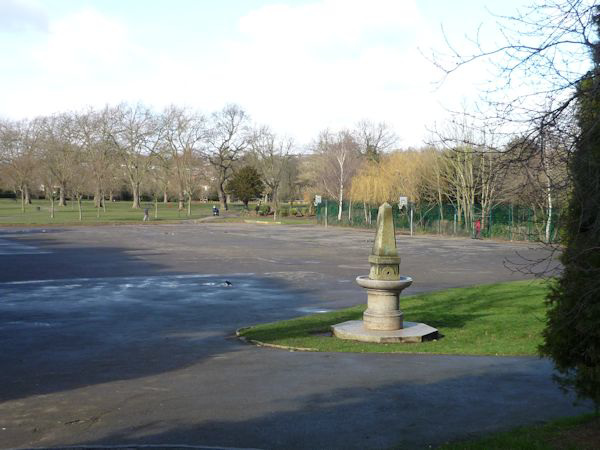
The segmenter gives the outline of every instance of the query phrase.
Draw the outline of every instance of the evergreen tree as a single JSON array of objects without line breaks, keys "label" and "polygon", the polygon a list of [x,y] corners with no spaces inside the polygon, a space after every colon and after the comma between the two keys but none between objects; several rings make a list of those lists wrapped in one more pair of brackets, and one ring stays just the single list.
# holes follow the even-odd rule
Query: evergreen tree
[{"label": "evergreen tree", "polygon": [[[579,397],[592,399],[598,411],[600,404],[600,41],[591,44],[592,50],[593,67],[577,87],[577,120],[579,128],[578,137],[570,166],[572,189],[565,227],[565,248],[561,258],[564,268],[562,275],[553,287],[547,301],[549,307],[547,324],[544,334],[545,343],[541,347],[541,353],[552,358],[559,372],[557,378],[563,387],[572,387]],[[594,22],[600,36],[600,7],[597,7]]]},{"label": "evergreen tree", "polygon": [[253,166],[245,166],[235,173],[227,185],[227,189],[228,193],[232,194],[244,203],[245,208],[248,209],[248,202],[251,200],[260,196],[264,189],[264,185],[258,172]]}]

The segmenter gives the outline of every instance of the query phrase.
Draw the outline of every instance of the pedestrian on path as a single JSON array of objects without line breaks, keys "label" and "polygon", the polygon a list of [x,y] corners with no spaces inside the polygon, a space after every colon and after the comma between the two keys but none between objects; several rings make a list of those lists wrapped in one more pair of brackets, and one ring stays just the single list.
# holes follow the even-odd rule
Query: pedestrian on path
[{"label": "pedestrian on path", "polygon": [[481,219],[477,219],[475,222],[475,239],[480,239],[481,235]]}]

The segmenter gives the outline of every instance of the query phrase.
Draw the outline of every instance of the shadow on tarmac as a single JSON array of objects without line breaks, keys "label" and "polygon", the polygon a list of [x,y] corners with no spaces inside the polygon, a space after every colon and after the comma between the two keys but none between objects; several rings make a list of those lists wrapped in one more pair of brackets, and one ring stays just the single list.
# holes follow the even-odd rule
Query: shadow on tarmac
[{"label": "shadow on tarmac", "polygon": [[[540,383],[540,378],[531,376],[530,371],[539,370],[525,361],[508,372],[445,378],[437,382],[415,380],[386,384],[365,383],[364,387],[342,388],[331,388],[331,383],[312,394],[296,396],[291,391],[281,402],[286,405],[276,412],[261,410],[246,413],[256,417],[246,420],[206,420],[194,423],[192,414],[190,424],[176,425],[164,420],[150,420],[142,425],[117,431],[97,440],[84,443],[88,445],[180,444],[262,448],[305,449],[430,448],[452,440],[469,438],[492,431],[498,431],[498,423],[502,423],[505,429],[531,422],[532,412],[540,423],[546,416],[549,420],[561,405],[568,405],[572,399],[566,396],[558,402],[549,376]],[[249,401],[244,398],[239,398],[240,409]],[[536,395],[536,405],[531,405],[531,395]],[[255,397],[250,403],[261,404]],[[198,398],[199,408],[204,400]]]},{"label": "shadow on tarmac", "polygon": [[0,272],[5,271],[2,278],[16,281],[0,282],[0,400],[7,401],[35,395],[53,393],[116,380],[133,379],[183,368],[236,347],[224,339],[241,326],[301,315],[293,310],[295,306],[312,304],[316,301],[278,280],[246,274],[220,276],[165,272],[162,266],[145,262],[119,248],[69,247],[53,250],[52,254],[26,255],[0,259]]}]

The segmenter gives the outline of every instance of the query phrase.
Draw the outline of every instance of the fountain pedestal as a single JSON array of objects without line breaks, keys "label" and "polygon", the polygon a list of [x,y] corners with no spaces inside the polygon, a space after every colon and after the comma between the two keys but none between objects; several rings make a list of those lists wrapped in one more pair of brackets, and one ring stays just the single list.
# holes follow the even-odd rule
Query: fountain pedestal
[{"label": "fountain pedestal", "polygon": [[363,316],[363,321],[365,328],[373,330],[397,330],[403,328],[403,314],[400,309],[399,298],[401,291],[412,284],[412,279],[409,277],[401,276],[399,280],[373,280],[367,276],[359,276],[355,280],[360,286],[367,289],[368,307]]},{"label": "fountain pedestal", "polygon": [[356,278],[357,283],[367,290],[368,306],[363,315],[363,320],[349,321],[332,326],[333,334],[337,337],[343,339],[382,343],[399,342],[420,342],[438,337],[438,330],[425,324],[403,321],[403,314],[400,308],[399,298],[402,291],[412,284],[412,278],[400,275],[399,271],[400,261],[396,247],[392,208],[389,204],[385,203],[379,208],[377,223],[377,231],[372,252],[369,258],[371,269],[368,276],[360,276]]}]

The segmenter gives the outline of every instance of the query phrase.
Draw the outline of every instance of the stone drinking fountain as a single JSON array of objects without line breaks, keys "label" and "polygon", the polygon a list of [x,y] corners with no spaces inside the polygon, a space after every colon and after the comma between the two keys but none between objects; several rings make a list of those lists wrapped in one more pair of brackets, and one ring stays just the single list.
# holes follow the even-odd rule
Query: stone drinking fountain
[{"label": "stone drinking fountain", "polygon": [[403,314],[400,309],[399,298],[402,291],[412,284],[412,278],[400,275],[400,258],[397,253],[392,207],[386,202],[380,206],[377,219],[377,229],[372,251],[368,259],[371,266],[369,276],[359,276],[355,279],[360,286],[367,289],[368,306],[363,315],[363,320],[348,321],[332,326],[333,334],[337,337],[343,339],[380,343],[403,342],[419,342],[437,338],[438,330],[423,323],[403,322]]}]

